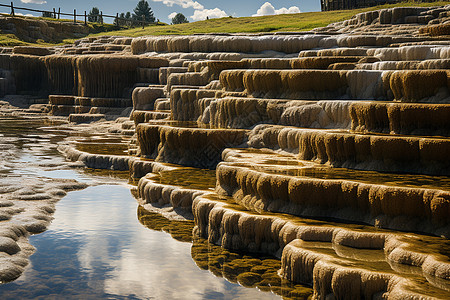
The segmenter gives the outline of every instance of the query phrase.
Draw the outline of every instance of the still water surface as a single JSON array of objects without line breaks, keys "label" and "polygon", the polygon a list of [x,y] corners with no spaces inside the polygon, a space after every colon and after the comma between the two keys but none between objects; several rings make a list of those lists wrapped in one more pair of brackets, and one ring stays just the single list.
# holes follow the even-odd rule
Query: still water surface
[{"label": "still water surface", "polygon": [[[0,299],[96,299],[100,298],[107,299],[280,299],[275,294],[241,286],[226,280],[198,267],[191,256],[192,243],[175,240],[168,233],[149,229],[140,223],[137,216],[138,204],[131,194],[129,185],[113,185],[109,183],[90,187],[81,191],[71,192],[57,203],[53,221],[46,232],[30,237],[30,242],[36,249],[26,270],[17,280],[0,286]],[[91,183],[100,181],[96,178],[79,170],[61,167],[64,159],[56,152],[56,143],[62,140],[65,135],[39,126],[49,126],[36,119],[31,120],[0,116],[0,144],[8,148],[0,156],[0,180],[14,184],[20,184],[29,180],[48,180],[52,178],[69,178]],[[101,179],[105,182],[114,182],[114,180]]]},{"label": "still water surface", "polygon": [[1,299],[33,298],[53,296],[78,298],[141,299],[270,299],[278,298],[274,294],[244,287],[229,282],[197,267],[191,256],[191,243],[180,242],[172,238],[168,233],[150,230],[139,223],[136,214],[137,205],[128,188],[123,186],[104,185],[88,188],[82,191],[72,192],[58,203],[52,224],[46,232],[31,237],[31,242],[37,249],[28,268],[18,280],[0,287]]}]

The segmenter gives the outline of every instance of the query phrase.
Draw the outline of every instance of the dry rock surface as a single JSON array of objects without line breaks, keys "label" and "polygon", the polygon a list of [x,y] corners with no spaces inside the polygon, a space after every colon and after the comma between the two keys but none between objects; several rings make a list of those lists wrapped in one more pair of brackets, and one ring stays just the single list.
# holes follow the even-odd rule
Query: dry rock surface
[{"label": "dry rock surface", "polygon": [[[73,46],[48,49],[49,53],[21,48],[0,56],[4,76],[2,94],[24,93],[32,95],[34,113],[49,113],[71,121],[68,132],[86,132],[93,129],[118,135],[128,144],[110,148],[111,140],[93,141],[68,138],[57,149],[75,163],[92,168],[128,171],[139,183],[136,191],[139,203],[146,209],[174,219],[195,221],[194,234],[226,249],[274,255],[281,260],[280,276],[292,282],[306,284],[313,288],[315,299],[359,299],[363,298],[412,299],[450,299],[450,159],[449,121],[450,115],[450,43],[448,39],[449,6],[428,8],[395,8],[360,14],[349,20],[305,33],[195,35],[191,36],[105,37],[78,40]],[[23,260],[32,250],[23,246],[27,232],[43,230],[55,200],[72,187],[72,182],[52,180],[48,184],[31,180],[29,185],[16,189],[9,184],[0,203],[0,217],[21,226],[0,237],[0,249],[10,257],[16,256]],[[0,144],[7,165],[16,158],[11,143]],[[264,286],[264,279],[256,273],[240,276],[254,286]],[[20,104],[20,98],[8,96],[3,109]],[[5,275],[24,267],[10,259]],[[20,210],[27,212],[29,201],[36,201],[32,213],[16,213]],[[39,216],[29,220],[28,215]]]}]

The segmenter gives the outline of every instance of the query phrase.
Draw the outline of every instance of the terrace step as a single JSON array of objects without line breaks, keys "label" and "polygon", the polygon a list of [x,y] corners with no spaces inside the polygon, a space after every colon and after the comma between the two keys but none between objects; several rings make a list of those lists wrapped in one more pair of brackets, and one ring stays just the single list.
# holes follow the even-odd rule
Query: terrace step
[{"label": "terrace step", "polygon": [[262,213],[268,211],[313,218],[333,218],[348,222],[360,222],[380,227],[406,231],[420,231],[450,237],[450,223],[445,216],[450,205],[450,178],[443,176],[433,176],[383,173],[335,168],[297,159],[292,155],[282,154],[267,150],[245,149],[226,149],[223,154],[224,162],[217,166],[217,192],[222,195],[233,197],[234,201],[250,210]]}]

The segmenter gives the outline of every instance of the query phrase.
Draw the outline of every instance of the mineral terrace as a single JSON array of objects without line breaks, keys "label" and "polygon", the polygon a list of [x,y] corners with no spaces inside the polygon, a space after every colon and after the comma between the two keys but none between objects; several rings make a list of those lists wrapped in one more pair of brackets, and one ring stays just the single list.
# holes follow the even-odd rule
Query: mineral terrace
[{"label": "mineral terrace", "polygon": [[[78,40],[74,45],[49,48],[17,47],[3,50],[0,58],[2,95],[31,95],[39,97],[5,96],[2,113],[53,119],[70,121],[62,125],[75,132],[99,131],[113,133],[128,141],[128,155],[96,150],[69,136],[54,144],[67,159],[90,168],[129,171],[131,177],[139,181],[137,188],[138,201],[146,209],[177,220],[195,221],[194,234],[226,249],[273,255],[281,260],[279,275],[292,282],[311,285],[315,299],[450,299],[450,89],[450,6],[427,8],[397,8],[359,14],[349,20],[302,33],[197,35],[189,36],[103,37]],[[43,185],[38,182],[0,184],[0,280],[5,281],[19,277],[34,249],[27,243],[28,234],[44,231],[51,218],[55,202],[70,190],[84,188],[79,182],[53,182]],[[1,156],[10,155],[8,143],[1,141]],[[254,286],[264,286],[264,279],[254,272]],[[13,108],[21,101],[33,105],[27,110]]]}]

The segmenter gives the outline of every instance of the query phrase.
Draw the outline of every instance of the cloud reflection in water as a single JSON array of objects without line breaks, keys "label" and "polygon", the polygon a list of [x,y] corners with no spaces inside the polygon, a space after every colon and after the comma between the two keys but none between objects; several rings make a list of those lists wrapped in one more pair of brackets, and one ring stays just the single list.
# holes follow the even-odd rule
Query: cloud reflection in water
[{"label": "cloud reflection in water", "polygon": [[229,282],[197,267],[191,257],[191,244],[177,241],[167,233],[150,230],[140,224],[136,215],[137,205],[128,188],[120,186],[99,186],[71,193],[57,204],[55,219],[47,232],[30,238],[37,251],[31,258],[31,263],[22,277],[12,283],[0,286],[0,295],[2,299],[15,298],[19,295],[23,298],[35,298],[41,296],[57,295],[66,297],[83,298],[144,299],[249,299],[253,298],[264,299],[273,299],[278,297],[273,294],[260,292],[255,289],[249,289]]}]

